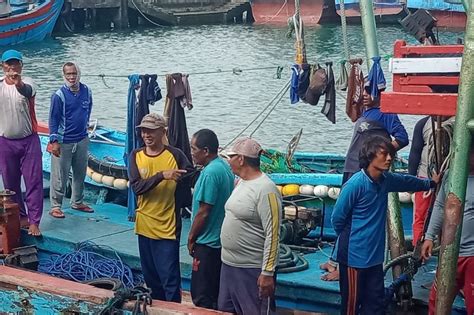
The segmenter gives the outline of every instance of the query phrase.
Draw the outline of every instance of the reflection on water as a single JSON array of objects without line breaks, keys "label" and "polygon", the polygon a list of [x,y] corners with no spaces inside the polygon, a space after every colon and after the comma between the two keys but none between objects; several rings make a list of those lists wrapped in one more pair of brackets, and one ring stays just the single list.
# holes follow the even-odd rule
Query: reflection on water
[{"label": "reflection on water", "polygon": [[[206,71],[275,66],[273,70],[245,71],[241,74],[221,73],[209,75],[191,75],[190,79],[195,109],[186,112],[190,134],[203,127],[216,130],[222,145],[234,137],[275,95],[284,86],[290,75],[288,68],[294,58],[294,40],[286,38],[286,29],[263,26],[231,25],[213,26],[161,28],[109,33],[89,33],[49,40],[42,43],[18,47],[25,54],[25,72],[36,80],[39,86],[37,97],[37,112],[40,120],[47,120],[50,96],[62,84],[61,67],[64,61],[78,61],[82,71],[82,81],[92,87],[94,99],[93,119],[99,119],[100,123],[121,130],[125,129],[126,106],[128,85],[127,75],[134,73],[159,73],[182,72],[193,73]],[[302,127],[304,131],[299,150],[344,153],[351,138],[352,124],[344,112],[344,99],[338,95],[337,124],[333,125],[320,113],[321,107],[302,104],[291,106],[287,95],[254,136],[266,147],[285,148],[287,142]],[[339,26],[321,26],[306,29],[306,40],[309,61],[322,63],[332,60],[335,64],[343,58],[341,30]],[[402,38],[414,44],[410,36],[395,26],[378,28],[382,56],[392,53],[393,40]],[[352,56],[364,56],[364,47],[361,26],[348,25],[349,43]],[[402,120],[407,126],[410,134],[417,117],[403,115]],[[454,42],[456,37],[463,34],[442,33],[441,42]],[[276,79],[276,68],[279,64],[286,67],[282,79]],[[163,108],[163,101],[159,101],[151,110],[161,112]],[[103,74],[124,77],[106,77],[104,83],[96,74]],[[160,78],[159,83],[164,89],[164,79]],[[386,71],[387,81],[392,80]],[[387,62],[383,62],[383,67],[387,69]],[[337,77],[338,66],[334,69]]]}]

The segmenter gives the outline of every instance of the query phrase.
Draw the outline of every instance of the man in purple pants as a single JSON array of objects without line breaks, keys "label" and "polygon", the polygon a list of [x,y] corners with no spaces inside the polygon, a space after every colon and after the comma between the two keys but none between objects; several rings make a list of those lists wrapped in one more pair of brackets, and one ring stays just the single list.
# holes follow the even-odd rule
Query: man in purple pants
[{"label": "man in purple pants", "polygon": [[[34,108],[34,102],[36,87],[31,79],[21,75],[23,65],[22,54],[15,50],[9,50],[4,52],[1,59],[4,76],[0,78],[0,174],[3,179],[4,187],[15,192],[14,200],[20,205],[20,211],[22,226],[28,226],[28,234],[35,236],[41,236],[39,225],[43,209],[42,159],[40,142],[37,132],[37,123]],[[21,190],[21,179],[22,175],[26,186],[26,203],[28,211],[26,211]]]}]

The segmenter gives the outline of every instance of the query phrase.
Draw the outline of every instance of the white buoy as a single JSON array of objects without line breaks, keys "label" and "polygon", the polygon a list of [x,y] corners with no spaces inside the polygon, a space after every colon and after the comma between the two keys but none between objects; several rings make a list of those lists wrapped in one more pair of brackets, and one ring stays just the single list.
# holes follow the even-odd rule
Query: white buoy
[{"label": "white buoy", "polygon": [[102,178],[102,183],[108,186],[113,187],[113,185],[115,178],[111,176],[104,175]]},{"label": "white buoy", "polygon": [[336,187],[330,187],[328,190],[328,196],[332,199],[336,200],[339,196],[340,192],[340,188]]},{"label": "white buoy", "polygon": [[95,172],[93,172],[92,177],[91,175],[92,180],[98,183],[102,183],[102,181],[103,175],[99,173]]},{"label": "white buoy", "polygon": [[126,190],[128,186],[128,181],[125,179],[115,179],[113,182],[113,187],[120,190]]},{"label": "white buoy", "polygon": [[86,173],[89,178],[91,178],[93,173],[95,172],[89,167],[87,167]]},{"label": "white buoy", "polygon": [[328,193],[329,187],[325,185],[317,185],[316,187],[315,185],[313,192],[316,197],[322,198],[326,198],[328,195]]},{"label": "white buoy", "polygon": [[314,186],[305,184],[299,187],[299,190],[300,194],[307,195],[313,195],[314,193]]},{"label": "white buoy", "polygon": [[401,203],[410,203],[411,201],[411,194],[407,192],[399,192],[399,199]]}]

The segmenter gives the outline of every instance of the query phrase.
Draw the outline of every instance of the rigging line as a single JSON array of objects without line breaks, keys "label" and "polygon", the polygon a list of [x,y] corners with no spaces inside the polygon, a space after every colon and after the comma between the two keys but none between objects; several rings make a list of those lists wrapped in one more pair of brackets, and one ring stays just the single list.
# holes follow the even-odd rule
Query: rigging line
[{"label": "rigging line", "polygon": [[149,22],[154,25],[160,27],[164,27],[164,26],[153,21],[146,16],[137,6],[134,1],[135,0],[131,0],[131,2],[136,9],[140,14],[144,18]]},{"label": "rigging line", "polygon": [[[214,71],[192,72],[191,73],[187,72],[181,72],[190,75],[204,75],[211,74],[228,73],[232,73],[237,75],[245,71],[257,71],[262,70],[275,69],[279,67],[279,66],[274,65],[276,66],[259,67],[253,68],[242,68],[244,69],[238,68],[229,69],[221,70],[223,69],[218,69]],[[117,78],[128,78],[129,76],[130,75],[125,75],[103,74],[81,74],[81,76],[86,77],[97,77],[102,78],[106,77]],[[162,77],[166,77],[167,74],[159,74],[156,76]]]},{"label": "rigging line", "polygon": [[262,23],[261,23],[262,25],[266,24],[270,22],[275,18],[280,15],[281,12],[287,4],[288,0],[285,0],[283,4],[277,12],[269,19]]},{"label": "rigging line", "polygon": [[345,55],[347,62],[350,58],[350,52],[348,43],[347,26],[347,21],[345,11],[345,7],[344,0],[340,0],[340,9],[341,15],[340,13],[341,19],[341,27],[343,39],[343,43]]},{"label": "rigging line", "polygon": [[250,133],[250,137],[252,137],[255,133],[265,121],[274,110],[285,95],[285,93],[289,90],[290,86],[290,82],[288,82],[284,90],[281,94],[277,101],[276,101],[274,105],[267,113],[264,117],[259,123],[254,130]]},{"label": "rigging line", "polygon": [[284,94],[283,91],[287,89],[287,87],[291,84],[291,80],[288,80],[288,81],[285,85],[273,98],[256,116],[252,121],[247,124],[245,128],[244,128],[234,137],[227,143],[222,147],[221,151],[224,150],[239,137],[260,117],[273,103],[280,95],[280,94]]}]

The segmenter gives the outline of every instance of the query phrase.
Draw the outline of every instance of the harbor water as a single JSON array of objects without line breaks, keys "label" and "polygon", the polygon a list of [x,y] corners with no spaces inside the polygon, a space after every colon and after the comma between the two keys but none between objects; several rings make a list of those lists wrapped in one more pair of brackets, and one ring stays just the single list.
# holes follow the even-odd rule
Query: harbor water
[{"label": "harbor water", "polygon": [[[62,64],[67,61],[75,61],[81,66],[82,82],[90,86],[93,92],[94,102],[92,119],[98,119],[100,124],[121,130],[125,130],[128,84],[128,74],[163,74],[177,72],[189,73],[194,107],[191,111],[186,111],[189,134],[203,128],[213,129],[219,136],[222,146],[237,134],[266,106],[290,79],[289,68],[294,59],[294,40],[286,37],[287,29],[267,26],[235,25],[214,25],[212,26],[149,28],[120,32],[84,33],[71,36],[61,36],[39,43],[15,47],[24,53],[24,73],[34,79],[38,85],[36,102],[38,120],[47,121],[51,94],[63,84],[61,72]],[[284,150],[292,136],[302,128],[304,129],[298,150],[334,153],[345,153],[352,135],[352,124],[345,114],[345,93],[337,94],[337,124],[332,124],[320,113],[321,105],[313,106],[302,103],[290,105],[288,92],[253,136],[265,146]],[[306,28],[306,39],[308,62],[323,64],[328,61],[333,61],[336,78],[339,71],[339,61],[344,58],[341,29],[337,24]],[[385,26],[377,29],[382,58],[391,55],[395,39],[404,39],[413,44],[415,40],[398,26]],[[365,52],[361,25],[348,25],[348,35],[351,57],[363,57]],[[441,43],[454,43],[463,33],[444,32],[439,34]],[[403,115],[401,119],[411,136],[413,126],[420,117]],[[240,75],[224,72],[233,68],[246,69],[263,68],[259,70],[242,71]],[[161,100],[151,107],[151,111],[161,113],[165,101]],[[390,87],[391,76],[387,71],[388,61],[384,59],[382,63]],[[277,66],[284,66],[281,79],[277,79]],[[164,77],[160,77],[158,82],[166,94]],[[212,74],[198,74],[203,72],[217,72]],[[100,78],[98,74],[105,74],[105,79]],[[252,131],[252,126],[246,134]]]}]

